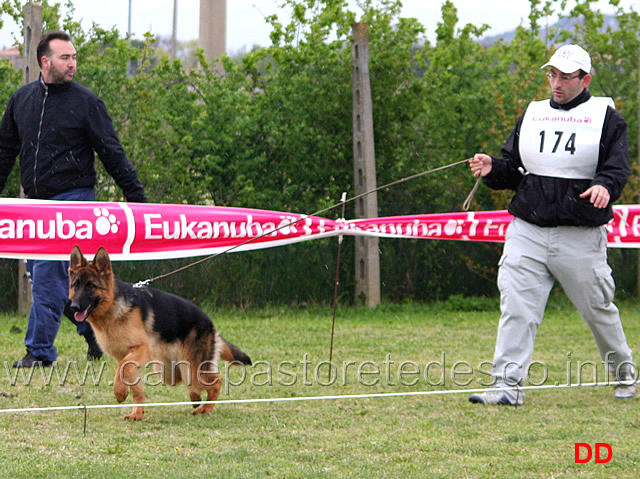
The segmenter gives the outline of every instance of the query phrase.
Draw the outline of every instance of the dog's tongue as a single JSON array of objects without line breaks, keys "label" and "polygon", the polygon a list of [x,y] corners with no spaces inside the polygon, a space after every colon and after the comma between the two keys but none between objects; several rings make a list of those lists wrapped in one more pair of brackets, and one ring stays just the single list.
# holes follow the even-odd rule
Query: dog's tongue
[{"label": "dog's tongue", "polygon": [[81,322],[85,320],[87,316],[88,309],[82,312],[76,312],[74,315],[75,320],[79,322]]}]

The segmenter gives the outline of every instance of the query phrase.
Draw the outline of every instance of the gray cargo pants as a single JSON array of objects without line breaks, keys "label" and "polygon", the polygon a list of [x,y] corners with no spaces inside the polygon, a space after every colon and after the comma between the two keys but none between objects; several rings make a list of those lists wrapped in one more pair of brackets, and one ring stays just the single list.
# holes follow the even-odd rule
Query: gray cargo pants
[{"label": "gray cargo pants", "polygon": [[[499,263],[498,286],[501,296],[500,305],[501,317],[499,322],[493,368],[493,375],[497,386],[518,384],[522,385],[531,360],[537,331],[542,321],[547,300],[556,279],[560,284],[590,328],[603,361],[609,361],[609,371],[619,379],[620,367],[627,368],[632,361],[632,352],[627,344],[618,309],[613,303],[615,286],[607,260],[607,235],[605,227],[578,227],[572,226],[540,227],[515,217],[507,231],[504,251]],[[515,399],[516,391],[505,391],[511,399]]]}]

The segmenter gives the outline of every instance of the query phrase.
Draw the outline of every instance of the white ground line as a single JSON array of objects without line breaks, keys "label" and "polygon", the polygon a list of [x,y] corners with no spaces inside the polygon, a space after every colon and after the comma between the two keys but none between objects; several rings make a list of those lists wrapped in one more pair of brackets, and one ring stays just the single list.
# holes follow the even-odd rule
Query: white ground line
[{"label": "white ground line", "polygon": [[[146,407],[165,407],[210,404],[222,405],[241,404],[310,401],[333,400],[358,399],[441,395],[479,393],[495,390],[513,390],[512,386],[499,388],[444,390],[389,393],[358,394],[323,396],[312,396],[277,398],[237,399],[214,401],[204,401],[194,402],[190,401],[162,403],[145,403],[139,405]],[[0,409],[0,413],[16,413],[98,409],[130,408],[137,405],[132,403],[124,404],[90,405],[60,406]],[[516,389],[523,390],[560,389],[583,387],[613,386],[626,383],[615,381],[601,383],[571,384],[532,386],[525,386]]]}]

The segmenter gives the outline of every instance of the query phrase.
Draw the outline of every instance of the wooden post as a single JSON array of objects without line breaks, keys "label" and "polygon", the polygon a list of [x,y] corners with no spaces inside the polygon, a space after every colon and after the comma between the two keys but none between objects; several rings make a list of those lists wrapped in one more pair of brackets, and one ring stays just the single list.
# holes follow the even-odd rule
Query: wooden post
[{"label": "wooden post", "polygon": [[[226,0],[200,0],[199,38],[198,43],[198,47],[204,50],[206,59],[209,61],[220,58],[226,51]],[[220,75],[224,74],[224,69],[221,62],[217,62],[215,69]]]},{"label": "wooden post", "polygon": [[[39,76],[40,69],[37,60],[36,52],[38,43],[42,35],[42,17],[41,6],[39,3],[29,2],[25,5],[24,12],[24,39],[23,54],[24,58],[23,69],[23,84],[36,80]],[[26,267],[24,260],[19,260],[18,271],[18,312],[28,316],[32,303],[31,284],[27,276]],[[21,188],[21,197],[25,196]]]},{"label": "wooden post", "polygon": [[25,4],[24,15],[24,74],[23,79],[24,85],[39,78],[40,69],[37,60],[37,53],[36,55],[37,46],[42,35],[42,13],[40,3],[30,2]]},{"label": "wooden post", "polygon": [[[365,23],[357,23],[352,26],[353,36],[352,54],[353,66],[352,78],[353,88],[353,139],[355,196],[376,189],[376,172],[372,105],[369,70],[369,26]],[[380,302],[380,284],[379,241],[377,237],[355,237],[355,301],[374,309]],[[378,216],[377,193],[372,193],[356,200],[355,209],[355,218],[373,218]]]}]

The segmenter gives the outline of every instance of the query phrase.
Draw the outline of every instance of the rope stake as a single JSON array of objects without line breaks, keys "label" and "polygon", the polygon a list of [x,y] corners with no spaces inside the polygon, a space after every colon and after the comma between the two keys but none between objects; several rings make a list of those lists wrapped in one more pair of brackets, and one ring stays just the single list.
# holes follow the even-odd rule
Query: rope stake
[{"label": "rope stake", "polygon": [[[331,362],[333,358],[333,351],[335,327],[337,305],[337,301],[339,282],[339,273],[341,257],[341,251],[343,239],[343,235],[338,235],[338,248],[336,265],[336,269],[333,304],[333,314],[331,331],[330,344],[329,361]],[[345,209],[347,193],[343,192],[341,199],[342,207],[342,214],[341,219],[344,220],[345,214]],[[329,375],[332,373],[329,370]]]}]

